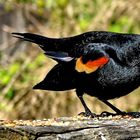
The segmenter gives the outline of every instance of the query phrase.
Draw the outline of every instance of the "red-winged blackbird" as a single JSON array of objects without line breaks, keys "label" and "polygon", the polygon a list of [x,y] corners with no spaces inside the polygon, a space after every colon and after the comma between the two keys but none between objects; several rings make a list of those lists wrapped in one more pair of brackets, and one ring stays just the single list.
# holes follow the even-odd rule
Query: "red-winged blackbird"
[{"label": "red-winged blackbird", "polygon": [[140,83],[140,35],[134,34],[125,34],[109,32],[101,31],[94,31],[92,32],[87,32],[76,36],[64,38],[50,38],[42,36],[36,34],[26,33],[13,33],[14,37],[38,44],[45,52],[46,55],[51,58],[59,62],[51,70],[47,75],[43,81],[34,86],[34,89],[50,90],[57,91],[61,91],[65,90],[76,89],[76,93],[84,107],[86,116],[90,116],[88,115],[94,116],[95,114],[90,111],[83,99],[83,94],[85,93],[91,96],[94,96],[106,104],[111,108],[118,114],[125,114],[106,100],[120,97],[130,93],[130,92],[139,87]]}]

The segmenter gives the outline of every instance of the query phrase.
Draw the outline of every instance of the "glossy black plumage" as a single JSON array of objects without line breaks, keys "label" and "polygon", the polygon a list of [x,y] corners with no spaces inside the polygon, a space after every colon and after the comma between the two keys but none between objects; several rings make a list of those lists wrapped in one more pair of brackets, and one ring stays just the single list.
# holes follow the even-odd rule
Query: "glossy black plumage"
[{"label": "glossy black plumage", "polygon": [[[115,111],[120,114],[123,113],[118,109],[111,105],[107,100],[120,97],[130,93],[130,92],[139,87],[140,83],[140,35],[134,34],[124,34],[108,32],[100,31],[94,32],[89,32],[79,35],[71,37],[65,38],[50,38],[37,35],[29,33],[13,33],[14,36],[22,39],[28,41],[38,44],[45,52],[45,54],[58,62],[58,64],[52,68],[52,69],[45,78],[45,79],[34,87],[35,89],[52,90],[60,91],[65,90],[76,89],[76,92],[83,105],[85,109],[86,115],[92,115],[91,111],[87,107],[82,97],[84,93],[96,97],[111,107]],[[99,64],[104,60],[104,64]],[[96,68],[93,72],[92,69]],[[80,68],[80,64],[82,68]]]}]

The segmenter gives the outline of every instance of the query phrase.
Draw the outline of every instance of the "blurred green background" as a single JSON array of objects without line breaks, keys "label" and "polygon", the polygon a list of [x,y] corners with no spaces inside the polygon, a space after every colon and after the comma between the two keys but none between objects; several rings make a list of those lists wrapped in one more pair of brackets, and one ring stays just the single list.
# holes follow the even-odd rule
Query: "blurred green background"
[{"label": "blurred green background", "polygon": [[[5,0],[0,0],[0,119],[38,119],[55,117],[66,116],[73,116],[84,110],[82,106],[75,94],[74,90],[64,92],[60,92],[33,90],[32,87],[43,79],[48,71],[56,64],[56,62],[44,56],[41,50],[36,45],[19,40],[12,37],[11,32],[30,32],[40,34],[51,37],[64,37],[76,35],[88,31],[101,30],[126,33],[135,33],[140,34],[140,0]],[[136,89],[133,94],[111,101],[112,103],[121,109],[127,111],[140,111],[140,89]],[[93,112],[100,113],[103,111],[113,111],[102,103],[97,100],[96,98],[85,95],[84,97],[88,105]]]}]

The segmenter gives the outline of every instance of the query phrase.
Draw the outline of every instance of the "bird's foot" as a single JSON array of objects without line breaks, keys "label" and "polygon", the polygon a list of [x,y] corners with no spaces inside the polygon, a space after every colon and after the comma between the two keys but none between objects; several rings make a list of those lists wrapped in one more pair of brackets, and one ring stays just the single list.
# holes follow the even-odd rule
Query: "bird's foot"
[{"label": "bird's foot", "polygon": [[139,118],[140,118],[140,112],[124,112],[112,113],[105,111],[103,112],[99,115],[99,117],[103,117],[116,116],[120,115],[125,118],[126,117]]},{"label": "bird's foot", "polygon": [[117,113],[112,113],[106,111],[102,112],[99,116],[100,117],[104,117],[115,116],[116,114]]},{"label": "bird's foot", "polygon": [[126,116],[127,116],[135,118],[140,118],[140,112],[128,112],[123,115]]},{"label": "bird's foot", "polygon": [[81,116],[94,118],[98,116],[94,113],[90,112],[80,112],[82,113],[77,114]]},{"label": "bird's foot", "polygon": [[115,116],[120,115],[124,116],[129,115],[128,113],[124,112],[112,113],[105,111],[103,112],[98,116],[102,117]]}]

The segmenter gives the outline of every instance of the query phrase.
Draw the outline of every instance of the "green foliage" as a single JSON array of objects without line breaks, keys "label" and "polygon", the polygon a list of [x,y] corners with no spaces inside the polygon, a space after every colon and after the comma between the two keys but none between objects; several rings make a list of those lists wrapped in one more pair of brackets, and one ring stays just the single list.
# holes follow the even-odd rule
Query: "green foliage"
[{"label": "green foliage", "polygon": [[7,67],[9,68],[4,68],[2,69],[1,67],[0,72],[1,85],[3,85],[3,86],[8,84],[13,76],[15,75],[18,70],[20,66],[20,63],[14,62],[16,63],[14,63],[9,66]]},{"label": "green foliage", "polygon": [[69,0],[57,0],[56,3],[57,6],[63,8],[65,8],[69,2]]},{"label": "green foliage", "polygon": [[121,17],[117,20],[112,21],[111,26],[109,26],[109,31],[118,32],[124,32],[125,31],[131,33],[132,31],[132,25],[131,18],[130,20],[128,16],[123,16]]},{"label": "green foliage", "polygon": [[14,98],[15,94],[17,91],[19,87],[17,86],[16,88],[16,84],[13,83],[12,80],[13,79],[17,81],[18,80],[20,84],[25,85],[29,85],[27,84],[31,82],[29,81],[32,81],[38,77],[32,77],[30,71],[34,71],[39,67],[43,66],[44,61],[42,60],[46,60],[45,59],[43,54],[39,54],[35,59],[33,62],[27,64],[27,66],[22,70],[21,70],[23,63],[21,61],[17,62],[15,62],[11,64],[5,68],[0,67],[0,89],[2,90],[3,87],[6,87],[11,81],[11,83],[13,86],[7,90],[7,92],[5,96],[6,99],[10,100]]},{"label": "green foliage", "polygon": [[10,88],[12,89],[9,89],[5,96],[6,99],[11,100],[14,98],[15,94],[14,89]]},{"label": "green foliage", "polygon": [[45,55],[41,53],[42,54],[39,54],[36,58],[32,64],[31,62],[28,66],[28,69],[33,70],[34,70],[38,67],[44,66],[43,65],[43,61],[47,60],[46,59]]},{"label": "green foliage", "polygon": [[21,3],[29,3],[34,1],[32,0],[17,0],[14,2]]}]

